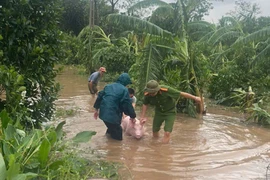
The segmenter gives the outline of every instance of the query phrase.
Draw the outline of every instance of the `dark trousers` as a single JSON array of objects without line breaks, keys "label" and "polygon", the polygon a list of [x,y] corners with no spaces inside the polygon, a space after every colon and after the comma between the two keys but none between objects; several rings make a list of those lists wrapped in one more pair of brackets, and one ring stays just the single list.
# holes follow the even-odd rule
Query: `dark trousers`
[{"label": "dark trousers", "polygon": [[114,124],[103,121],[107,127],[106,135],[107,134],[108,134],[114,139],[118,140],[122,140],[122,128],[120,124]]}]

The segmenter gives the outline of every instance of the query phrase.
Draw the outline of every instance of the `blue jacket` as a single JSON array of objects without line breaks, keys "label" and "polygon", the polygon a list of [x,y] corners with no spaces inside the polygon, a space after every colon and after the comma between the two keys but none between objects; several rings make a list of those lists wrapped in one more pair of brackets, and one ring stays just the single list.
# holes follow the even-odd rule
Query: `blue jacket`
[{"label": "blue jacket", "polygon": [[132,83],[131,82],[130,78],[127,73],[122,73],[119,77],[115,83],[109,84],[105,86],[103,90],[98,93],[98,96],[95,102],[94,107],[95,109],[99,109],[99,118],[103,120],[104,121],[114,124],[121,124],[122,116],[123,112],[127,115],[128,115],[132,118],[136,118],[136,114],[133,107],[130,99],[128,90],[125,86]]}]

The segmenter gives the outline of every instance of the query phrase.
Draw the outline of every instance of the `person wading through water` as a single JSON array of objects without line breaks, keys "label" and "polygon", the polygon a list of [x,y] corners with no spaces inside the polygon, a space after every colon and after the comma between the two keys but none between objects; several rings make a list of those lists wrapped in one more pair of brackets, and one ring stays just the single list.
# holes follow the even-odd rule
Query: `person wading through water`
[{"label": "person wading through water", "polygon": [[91,74],[88,79],[88,86],[90,93],[90,95],[91,93],[94,98],[96,94],[97,96],[98,91],[97,87],[98,83],[102,77],[105,72],[106,72],[106,68],[105,67],[101,67],[100,66],[99,71],[97,71]]},{"label": "person wading through water", "polygon": [[165,122],[164,130],[164,134],[162,142],[167,144],[170,140],[170,135],[173,129],[174,122],[176,117],[176,103],[177,99],[181,96],[185,98],[192,99],[198,103],[201,103],[201,98],[188,93],[179,91],[171,87],[163,85],[159,85],[159,83],[158,82],[154,80],[150,80],[146,85],[145,89],[144,90],[144,97],[142,109],[140,119],[142,121],[146,121],[145,114],[147,110],[148,105],[152,105],[155,106],[155,113],[152,126],[153,137],[159,137],[159,133],[162,123]]},{"label": "person wading through water", "polygon": [[98,96],[94,104],[95,111],[94,116],[95,120],[98,117],[102,120],[107,127],[107,129],[106,134],[111,136],[114,139],[118,140],[122,140],[122,129],[121,124],[123,113],[129,116],[131,121],[135,122],[136,114],[132,105],[132,102],[129,95],[128,88],[126,88],[126,86],[132,83],[128,74],[126,73],[122,73],[119,77],[115,83],[109,84],[105,86],[103,90],[98,93]]}]

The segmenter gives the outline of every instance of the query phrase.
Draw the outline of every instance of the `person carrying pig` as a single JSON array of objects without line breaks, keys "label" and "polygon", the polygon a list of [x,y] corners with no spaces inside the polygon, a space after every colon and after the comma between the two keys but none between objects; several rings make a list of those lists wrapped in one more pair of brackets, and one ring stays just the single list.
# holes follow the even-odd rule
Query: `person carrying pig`
[{"label": "person carrying pig", "polygon": [[94,116],[95,120],[99,115],[99,117],[104,123],[107,127],[107,129],[106,134],[110,135],[113,139],[120,140],[122,140],[122,131],[121,122],[123,113],[124,113],[129,116],[131,121],[135,122],[136,114],[132,105],[129,94],[128,90],[126,87],[127,85],[132,83],[128,74],[126,73],[122,73],[119,77],[115,83],[109,84],[105,86],[103,90],[98,93],[98,96],[94,104],[95,111]]},{"label": "person carrying pig", "polygon": [[171,87],[163,85],[159,85],[159,83],[158,82],[154,80],[150,80],[146,85],[145,89],[144,98],[141,114],[141,119],[139,119],[143,122],[146,121],[145,116],[146,111],[149,104],[155,106],[155,113],[152,126],[153,137],[159,137],[159,131],[161,126],[163,122],[165,122],[164,131],[164,136],[162,142],[167,144],[170,140],[170,135],[173,129],[173,125],[176,117],[176,102],[179,97],[182,96],[186,98],[192,99],[198,103],[202,102],[201,101],[201,98],[190,94],[185,92],[181,92]]}]

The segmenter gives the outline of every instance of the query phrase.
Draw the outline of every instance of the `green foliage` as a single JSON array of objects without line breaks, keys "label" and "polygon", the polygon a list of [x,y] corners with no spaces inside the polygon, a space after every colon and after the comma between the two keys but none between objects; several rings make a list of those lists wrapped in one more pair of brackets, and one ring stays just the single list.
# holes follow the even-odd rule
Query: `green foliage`
[{"label": "green foliage", "polygon": [[60,26],[62,30],[68,33],[72,32],[73,34],[78,35],[81,30],[88,24],[89,20],[89,1],[85,0],[62,0],[62,6],[64,10],[60,23]]},{"label": "green foliage", "polygon": [[[91,59],[93,55],[92,48],[93,44],[94,44],[93,40],[94,38],[93,29],[92,29],[88,26],[83,29],[82,30],[79,34],[77,38],[78,38],[80,42],[79,49],[79,50],[76,56],[79,60],[80,59],[81,64],[83,64],[86,68],[88,72],[96,71],[95,70],[94,64]],[[96,28],[95,26],[94,29]]]},{"label": "green foliage", "polygon": [[125,29],[132,30],[136,29],[135,30],[142,33],[143,32],[150,32],[151,34],[163,36],[170,36],[171,34],[171,33],[165,30],[150,22],[143,20],[139,18],[130,16],[114,14],[110,14],[108,17],[108,21],[113,22],[114,22],[115,25],[121,25],[125,27]]},{"label": "green foliage", "polygon": [[[140,74],[137,81],[139,90],[139,94],[143,89],[146,82],[151,79],[162,80],[167,80],[163,73],[164,59],[172,57],[176,58],[176,60],[184,62],[184,66],[180,68],[182,74],[176,74],[179,76],[184,77],[182,82],[178,82],[181,90],[192,94],[201,95],[198,85],[198,78],[196,73],[202,64],[198,63],[200,57],[203,57],[202,52],[198,53],[192,49],[193,43],[189,38],[187,34],[188,30],[187,29],[188,22],[193,19],[200,20],[205,13],[209,10],[210,4],[207,0],[195,1],[178,0],[176,3],[169,4],[159,1],[145,0],[134,5],[131,9],[134,10],[143,7],[148,7],[154,5],[161,5],[154,14],[156,16],[162,14],[167,14],[169,19],[174,19],[171,23],[172,28],[172,32],[169,32],[154,24],[139,18],[120,15],[109,15],[108,19],[116,25],[120,24],[127,29],[131,29],[141,34],[143,30],[146,33],[150,33],[150,35],[143,36],[140,50],[141,50],[135,65],[133,65],[130,71],[130,74],[135,74],[139,69]],[[194,114],[193,102],[187,101],[186,109],[190,109],[189,114]],[[200,73],[202,81],[204,75],[209,73]],[[174,34],[178,36],[173,37]],[[204,67],[201,69],[205,69],[205,65]]]},{"label": "green foliage", "polygon": [[92,136],[96,134],[96,132],[90,131],[85,131],[78,133],[73,139],[72,138],[73,142],[77,143],[84,142],[88,142],[91,138]]},{"label": "green foliage", "polygon": [[58,118],[62,118],[74,116],[76,115],[78,109],[77,108],[73,109],[67,109],[61,108],[57,108],[55,113],[55,117]]},{"label": "green foliage", "polygon": [[172,7],[170,6],[162,6],[158,8],[152,13],[152,14],[149,20],[152,23],[160,27],[165,30],[169,31],[170,32],[174,32],[174,12]]},{"label": "green foliage", "polygon": [[104,74],[101,80],[101,81],[111,83],[111,82],[115,82],[118,78],[120,74],[121,73],[116,73],[106,72],[106,74]]},{"label": "green foliage", "polygon": [[168,6],[168,4],[166,2],[158,0],[143,0],[145,1],[141,1],[135,4],[128,9],[129,12],[135,11],[139,9],[150,7],[155,6]]},{"label": "green foliage", "polygon": [[269,125],[270,123],[270,116],[269,112],[268,112],[264,109],[262,107],[261,108],[259,103],[255,103],[252,108],[250,108],[248,109],[252,111],[251,115],[248,119],[248,121],[256,122],[256,123],[264,125]]},{"label": "green foliage", "polygon": [[[256,50],[252,44],[246,44],[243,48],[242,46],[240,51],[227,55],[234,58],[233,60],[224,64],[225,66],[219,70],[218,76],[214,76],[209,87],[209,91],[214,99],[218,99],[222,102],[229,97],[234,90],[240,88],[244,90],[248,90],[248,87],[251,86],[256,95],[260,96],[270,88],[270,84],[268,80],[269,78],[269,67],[268,63],[262,63],[267,62],[267,58],[261,61],[255,61],[256,55]],[[234,104],[230,100],[230,104]],[[236,101],[235,104],[240,104]]]},{"label": "green foliage", "polygon": [[138,98],[143,97],[143,91],[145,86],[148,81],[153,79],[156,80],[160,80],[164,79],[162,72],[163,72],[164,60],[166,56],[166,51],[170,50],[171,48],[169,44],[170,41],[158,36],[152,36],[148,34],[143,37],[143,43],[145,43],[141,45],[141,50],[138,56],[137,55],[136,63],[132,65],[132,66],[129,71],[130,76],[133,78],[133,81],[136,87],[135,90]]},{"label": "green foliage", "polygon": [[84,28],[78,37],[82,45],[78,53],[78,57],[82,60],[85,65],[90,72],[94,71],[101,66],[105,66],[108,72],[112,73],[116,73],[127,72],[131,66],[135,61],[135,53],[133,45],[128,39],[123,37],[118,39],[110,39],[110,35],[106,35],[104,31],[99,27],[97,26],[92,29],[88,27]]},{"label": "green foliage", "polygon": [[0,98],[1,107],[0,105],[0,113],[3,109],[7,109],[5,110],[10,113],[13,120],[13,124],[22,124],[29,118],[30,114],[27,109],[23,102],[25,97],[26,89],[24,85],[24,80],[23,76],[17,73],[13,67],[8,68],[8,67],[2,65],[1,67],[0,65],[0,85],[2,89],[2,92],[0,92],[0,97],[5,98],[3,99]]},{"label": "green foliage", "polygon": [[25,132],[18,127],[12,124],[12,120],[9,118],[8,114],[5,110],[0,113],[1,124],[0,137],[0,179],[5,179],[9,180],[18,179],[29,179],[35,177],[39,179],[86,179],[90,177],[100,177],[109,178],[117,176],[117,167],[109,163],[105,164],[101,161],[90,161],[79,156],[77,152],[69,148],[75,146],[79,143],[88,142],[96,132],[90,131],[79,132],[73,139],[72,141],[67,140],[63,140],[63,136],[62,129],[65,122],[61,122],[57,127],[49,126],[42,130],[34,129],[31,131]]},{"label": "green foliage", "polygon": [[73,64],[71,65],[76,65],[83,64],[82,60],[79,58],[78,58],[77,54],[79,50],[79,48],[83,45],[79,44],[81,43],[77,37],[71,34],[63,33],[63,40],[61,44],[62,45],[61,47],[65,54],[64,55],[65,58],[61,59],[61,63],[68,65]]},{"label": "green foliage", "polygon": [[29,109],[29,119],[22,119],[22,124],[26,126],[31,126],[40,127],[40,122],[48,121],[53,113],[53,101],[57,98],[57,94],[59,87],[55,84],[54,79],[56,75],[56,70],[54,70],[54,63],[56,63],[61,54],[59,43],[60,43],[60,33],[57,22],[58,22],[61,11],[59,0],[52,0],[40,1],[36,0],[26,1],[21,1],[11,0],[2,5],[0,16],[0,33],[3,38],[0,42],[0,48],[3,52],[1,58],[1,64],[5,65],[9,68],[11,65],[24,79],[24,86],[26,87],[26,91],[24,105]]},{"label": "green foliage", "polygon": [[110,72],[115,73],[128,72],[128,71],[132,65],[133,64],[135,63],[135,55],[131,52],[128,51],[126,47],[122,47],[112,46],[112,47],[104,49],[100,49],[99,55],[93,57],[99,59],[100,63],[101,64],[106,67],[107,71]]}]

